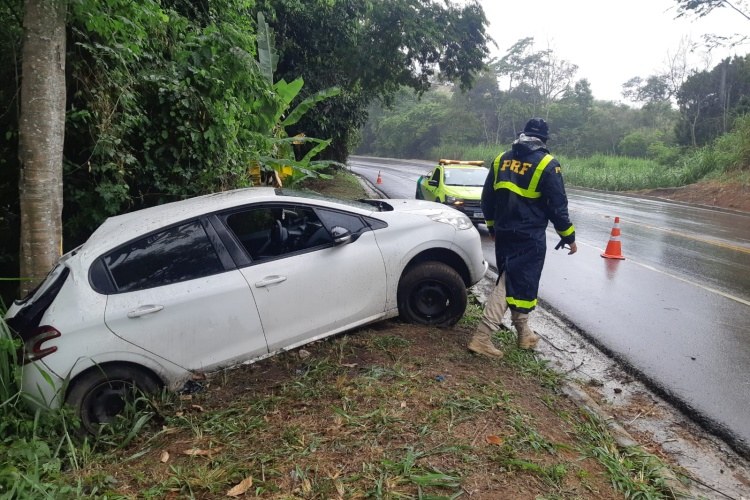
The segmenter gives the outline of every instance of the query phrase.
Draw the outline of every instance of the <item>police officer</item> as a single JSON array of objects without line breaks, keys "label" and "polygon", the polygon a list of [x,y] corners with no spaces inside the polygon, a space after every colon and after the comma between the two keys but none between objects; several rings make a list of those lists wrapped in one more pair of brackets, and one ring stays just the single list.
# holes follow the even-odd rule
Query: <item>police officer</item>
[{"label": "police officer", "polygon": [[471,351],[493,357],[502,357],[504,353],[492,344],[491,335],[503,327],[502,320],[506,310],[510,307],[512,324],[518,335],[518,346],[523,349],[534,349],[539,339],[528,325],[528,315],[536,307],[538,287],[545,258],[547,224],[551,222],[561,239],[555,249],[567,246],[570,254],[576,253],[575,230],[568,216],[568,204],[559,162],[550,155],[546,145],[549,133],[547,124],[542,118],[531,118],[509,150],[496,158],[485,182],[481,202],[488,229],[495,242],[495,251],[499,277],[495,288],[486,302],[482,319],[468,346]]}]

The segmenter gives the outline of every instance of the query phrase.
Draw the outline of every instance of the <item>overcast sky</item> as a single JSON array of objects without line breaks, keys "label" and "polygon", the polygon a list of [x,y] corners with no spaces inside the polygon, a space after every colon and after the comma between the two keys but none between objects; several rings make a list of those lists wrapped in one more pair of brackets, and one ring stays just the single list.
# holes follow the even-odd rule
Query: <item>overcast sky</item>
[{"label": "overcast sky", "polygon": [[[669,56],[677,53],[682,39],[702,43],[702,35],[706,33],[725,35],[750,32],[750,22],[737,13],[726,8],[717,10],[703,18],[675,18],[677,1],[673,0],[514,0],[479,0],[490,23],[489,33],[499,47],[492,49],[493,55],[500,58],[518,40],[525,37],[534,37],[537,51],[550,47],[556,56],[578,66],[577,79],[586,78],[590,83],[595,99],[621,101],[621,85],[634,76],[646,77],[666,70]],[[731,50],[715,50],[707,55],[705,49],[690,56],[690,66],[699,69],[710,69],[728,55],[742,55],[750,53],[750,44]]]}]

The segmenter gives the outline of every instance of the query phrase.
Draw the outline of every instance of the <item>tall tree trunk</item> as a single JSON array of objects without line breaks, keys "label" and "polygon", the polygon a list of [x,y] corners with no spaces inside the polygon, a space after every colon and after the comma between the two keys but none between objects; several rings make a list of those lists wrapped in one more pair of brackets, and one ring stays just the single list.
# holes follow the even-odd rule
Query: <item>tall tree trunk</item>
[{"label": "tall tree trunk", "polygon": [[19,186],[21,219],[20,266],[20,277],[31,279],[20,283],[23,295],[42,280],[60,256],[62,247],[62,167],[65,117],[65,61],[66,39],[65,28],[66,0],[25,0],[24,5],[21,89],[19,128],[19,158],[21,166]]}]

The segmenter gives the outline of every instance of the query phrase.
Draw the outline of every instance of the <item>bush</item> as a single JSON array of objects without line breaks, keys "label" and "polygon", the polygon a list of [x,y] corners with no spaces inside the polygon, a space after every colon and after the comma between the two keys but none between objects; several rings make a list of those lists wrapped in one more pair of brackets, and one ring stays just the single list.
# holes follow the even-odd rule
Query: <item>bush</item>
[{"label": "bush", "polygon": [[653,160],[662,165],[669,167],[677,165],[681,158],[682,153],[679,147],[675,146],[668,146],[660,141],[649,144],[647,149],[647,153],[646,157]]},{"label": "bush", "polygon": [[654,141],[652,136],[641,130],[637,130],[628,134],[620,141],[617,149],[620,154],[636,158],[646,158],[648,149],[649,147]]},{"label": "bush", "polygon": [[720,136],[714,143],[712,147],[715,162],[722,171],[733,170],[750,170],[750,114],[746,114],[736,119],[730,133]]}]

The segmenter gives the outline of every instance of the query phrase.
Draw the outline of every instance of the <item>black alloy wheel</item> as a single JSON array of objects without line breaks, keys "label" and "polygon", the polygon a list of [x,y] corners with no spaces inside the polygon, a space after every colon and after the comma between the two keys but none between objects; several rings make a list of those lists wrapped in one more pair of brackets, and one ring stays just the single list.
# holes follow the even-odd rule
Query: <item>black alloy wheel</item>
[{"label": "black alloy wheel", "polygon": [[439,262],[430,261],[421,263],[408,270],[400,281],[398,291],[398,306],[401,317],[408,322],[420,324],[442,326],[450,326],[458,322],[463,315],[467,305],[467,296],[466,287],[460,275],[449,265]]}]

